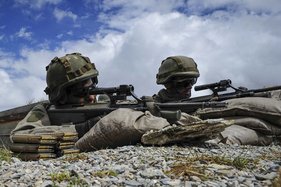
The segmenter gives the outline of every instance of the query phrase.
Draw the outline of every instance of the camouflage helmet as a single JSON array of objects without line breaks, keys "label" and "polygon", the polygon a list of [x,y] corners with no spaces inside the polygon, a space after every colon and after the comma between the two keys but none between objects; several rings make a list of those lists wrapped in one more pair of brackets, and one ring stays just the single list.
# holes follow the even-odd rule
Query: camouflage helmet
[{"label": "camouflage helmet", "polygon": [[92,78],[93,82],[97,83],[98,72],[95,66],[88,57],[83,56],[79,53],[73,53],[71,54],[67,54],[61,58],[55,57],[46,68],[47,73],[46,78],[47,86],[45,90],[44,90],[49,97],[50,102],[53,103],[57,102],[64,94],[67,87],[74,84],[79,82],[85,80]]},{"label": "camouflage helmet", "polygon": [[197,78],[200,76],[199,71],[198,71],[196,62],[191,58],[184,56],[171,56],[163,60],[156,76],[156,83],[159,84],[164,84],[170,81],[174,78],[182,78],[182,80],[190,78]]}]

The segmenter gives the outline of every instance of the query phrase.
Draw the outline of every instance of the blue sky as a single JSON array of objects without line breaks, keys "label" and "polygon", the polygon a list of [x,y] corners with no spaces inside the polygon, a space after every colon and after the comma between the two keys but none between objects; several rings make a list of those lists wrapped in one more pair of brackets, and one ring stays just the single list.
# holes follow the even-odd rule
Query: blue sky
[{"label": "blue sky", "polygon": [[[201,75],[197,84],[212,83],[229,77],[236,86],[245,86],[251,88],[257,88],[267,86],[280,85],[281,57],[281,3],[277,0],[133,0],[82,0],[78,1],[54,0],[0,0],[0,110],[4,110],[47,98],[43,91],[46,86],[45,79],[45,67],[55,55],[59,57],[68,53],[79,52],[88,57],[95,63],[100,72],[99,81],[99,86],[117,86],[121,84],[134,84],[137,95],[152,95],[163,87],[156,85],[155,76],[162,60],[171,55],[183,55],[191,57],[198,63]],[[197,91],[192,95],[199,95]]]}]

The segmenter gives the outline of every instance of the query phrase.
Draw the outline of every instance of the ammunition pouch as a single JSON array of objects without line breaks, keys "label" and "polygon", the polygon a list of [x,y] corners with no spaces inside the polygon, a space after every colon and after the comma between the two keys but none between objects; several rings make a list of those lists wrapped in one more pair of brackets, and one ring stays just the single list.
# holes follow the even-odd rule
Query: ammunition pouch
[{"label": "ammunition pouch", "polygon": [[10,138],[13,143],[11,144],[10,149],[15,155],[23,160],[31,160],[46,159],[55,158],[66,154],[70,154],[79,152],[79,150],[75,148],[75,143],[78,139],[78,134],[75,129],[73,125],[64,125],[62,126],[50,126],[38,127],[31,129],[19,131],[13,134]]}]

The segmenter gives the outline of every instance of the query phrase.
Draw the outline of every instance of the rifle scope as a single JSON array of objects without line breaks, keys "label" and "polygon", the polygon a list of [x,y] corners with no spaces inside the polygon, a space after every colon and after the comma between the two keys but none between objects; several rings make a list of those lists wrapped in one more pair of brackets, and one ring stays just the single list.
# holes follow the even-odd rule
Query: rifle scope
[{"label": "rifle scope", "polygon": [[213,90],[215,88],[226,88],[230,86],[231,85],[231,81],[230,79],[226,79],[224,80],[220,80],[220,81],[215,83],[207,84],[196,86],[194,88],[195,91],[206,90],[204,89],[209,89]]},{"label": "rifle scope", "polygon": [[131,95],[133,93],[134,89],[135,88],[131,85],[121,85],[117,87],[100,88],[96,87],[91,89],[89,89],[89,94],[97,95],[98,94],[114,94],[114,93],[118,95],[120,94]]}]

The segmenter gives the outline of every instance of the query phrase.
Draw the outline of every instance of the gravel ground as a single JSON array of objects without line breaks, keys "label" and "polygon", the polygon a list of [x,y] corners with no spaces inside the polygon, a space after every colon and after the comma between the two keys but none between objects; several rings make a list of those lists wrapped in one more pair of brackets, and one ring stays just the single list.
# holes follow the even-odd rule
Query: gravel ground
[{"label": "gravel ground", "polygon": [[265,147],[247,146],[229,146],[225,145],[200,147],[183,145],[179,146],[155,147],[146,147],[139,145],[135,146],[126,146],[113,149],[108,149],[92,152],[66,156],[61,157],[57,159],[24,162],[14,157],[10,162],[2,161],[0,168],[0,185],[9,187],[40,186],[142,186],[222,186],[233,187],[240,186],[261,187],[274,185],[281,186],[281,184],[273,181],[277,181],[277,176],[281,174],[281,170],[279,171],[281,164],[281,146],[275,145]]}]

